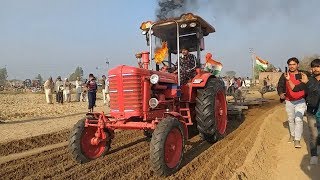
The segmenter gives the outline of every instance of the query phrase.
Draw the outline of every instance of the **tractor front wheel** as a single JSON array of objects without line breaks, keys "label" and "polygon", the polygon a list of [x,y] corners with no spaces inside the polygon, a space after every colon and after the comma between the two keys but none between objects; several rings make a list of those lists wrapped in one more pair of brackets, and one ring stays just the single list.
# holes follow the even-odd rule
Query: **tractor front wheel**
[{"label": "tractor front wheel", "polygon": [[183,128],[180,122],[175,118],[168,116],[163,120],[159,122],[157,126],[152,135],[150,146],[150,154],[151,164],[156,174],[160,176],[167,176],[172,174],[178,170],[182,161],[184,148],[184,137]]},{"label": "tractor front wheel", "polygon": [[92,144],[92,139],[95,138],[95,134],[97,130],[97,127],[93,127],[91,126],[85,127],[85,122],[86,118],[79,120],[75,126],[74,126],[69,138],[69,149],[72,154],[73,158],[77,161],[81,163],[85,163],[97,158],[103,156],[108,152],[110,148],[111,140],[109,131],[105,131],[107,138],[105,141],[102,141],[97,144],[98,145]]}]

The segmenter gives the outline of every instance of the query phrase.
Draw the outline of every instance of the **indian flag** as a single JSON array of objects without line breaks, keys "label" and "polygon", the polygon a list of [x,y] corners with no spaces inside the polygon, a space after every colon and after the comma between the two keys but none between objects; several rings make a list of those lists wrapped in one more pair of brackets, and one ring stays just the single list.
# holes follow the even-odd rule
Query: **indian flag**
[{"label": "indian flag", "polygon": [[219,76],[223,67],[223,65],[219,62],[213,59],[212,60],[212,55],[211,53],[207,53],[206,57],[205,70],[212,73],[213,75],[218,76]]},{"label": "indian flag", "polygon": [[265,71],[267,69],[269,62],[260,58],[261,57],[255,56],[256,62],[256,64],[259,70],[261,71]]}]

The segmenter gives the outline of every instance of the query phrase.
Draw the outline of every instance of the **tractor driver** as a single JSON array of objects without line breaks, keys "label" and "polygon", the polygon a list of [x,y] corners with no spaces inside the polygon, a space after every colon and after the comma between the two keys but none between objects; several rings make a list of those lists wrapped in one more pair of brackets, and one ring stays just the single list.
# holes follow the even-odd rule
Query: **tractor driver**
[{"label": "tractor driver", "polygon": [[[195,55],[191,54],[190,53],[188,49],[184,47],[184,48],[181,49],[180,64],[180,84],[183,85],[187,84],[189,80],[193,78],[196,74],[195,70],[196,68],[196,59]],[[173,72],[177,73],[177,70]],[[177,61],[176,65],[177,67],[177,63],[178,63]]]}]

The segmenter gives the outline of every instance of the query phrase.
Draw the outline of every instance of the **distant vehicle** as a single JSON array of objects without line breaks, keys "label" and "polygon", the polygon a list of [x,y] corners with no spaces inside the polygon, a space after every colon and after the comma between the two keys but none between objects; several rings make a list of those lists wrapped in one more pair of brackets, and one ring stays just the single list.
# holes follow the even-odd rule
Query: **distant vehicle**
[{"label": "distant vehicle", "polygon": [[262,95],[268,92],[271,92],[276,91],[276,87],[275,87],[272,85],[268,86],[263,86],[259,91]]}]

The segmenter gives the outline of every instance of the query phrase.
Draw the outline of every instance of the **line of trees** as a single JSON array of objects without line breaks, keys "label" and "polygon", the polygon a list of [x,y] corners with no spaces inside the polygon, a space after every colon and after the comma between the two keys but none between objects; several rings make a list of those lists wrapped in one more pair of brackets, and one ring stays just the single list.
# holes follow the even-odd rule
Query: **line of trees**
[{"label": "line of trees", "polygon": [[71,81],[75,81],[78,76],[81,80],[83,76],[83,69],[82,68],[78,66],[73,73],[69,76],[69,80]]},{"label": "line of trees", "polygon": [[37,80],[38,80],[40,85],[42,85],[44,82],[42,77],[39,73],[35,78]]},{"label": "line of trees", "polygon": [[[81,80],[83,76],[83,71],[82,67],[78,67],[80,66],[76,67],[75,71],[72,73],[71,74],[68,79],[70,80],[68,81],[75,81],[77,77],[80,77]],[[40,81],[38,82],[41,84],[43,84],[45,80],[44,81],[41,75],[42,74],[38,74],[35,78],[35,79]]]},{"label": "line of trees", "polygon": [[309,71],[310,69],[310,65],[311,61],[315,59],[320,58],[320,55],[319,54],[316,54],[312,55],[303,57],[300,63],[299,64],[299,68],[302,70]]},{"label": "line of trees", "polygon": [[[78,67],[80,66],[76,67],[75,71],[69,76],[69,80],[71,81],[75,81],[77,77],[78,77],[82,78],[83,76],[83,71],[82,67]],[[2,68],[0,68],[0,85],[3,86],[5,85],[8,77],[8,73],[6,67]],[[44,82],[44,80],[42,76],[40,75],[42,74],[38,74],[34,79],[39,81],[40,84],[43,84]]]}]

